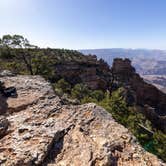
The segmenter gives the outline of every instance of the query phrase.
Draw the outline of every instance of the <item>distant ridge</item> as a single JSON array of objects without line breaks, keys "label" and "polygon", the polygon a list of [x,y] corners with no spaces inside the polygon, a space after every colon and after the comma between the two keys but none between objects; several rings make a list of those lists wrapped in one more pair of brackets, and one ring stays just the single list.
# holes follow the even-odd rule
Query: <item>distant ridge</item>
[{"label": "distant ridge", "polygon": [[113,48],[109,49],[92,49],[78,50],[81,52],[86,55],[90,54],[95,55],[99,58],[98,59],[102,58],[103,59],[110,65],[111,65],[114,58],[127,58],[131,59],[133,64],[136,69],[137,72],[144,75],[150,74],[161,75],[166,75],[166,50],[159,50],[151,49],[153,50],[147,49],[130,49],[116,48]]}]

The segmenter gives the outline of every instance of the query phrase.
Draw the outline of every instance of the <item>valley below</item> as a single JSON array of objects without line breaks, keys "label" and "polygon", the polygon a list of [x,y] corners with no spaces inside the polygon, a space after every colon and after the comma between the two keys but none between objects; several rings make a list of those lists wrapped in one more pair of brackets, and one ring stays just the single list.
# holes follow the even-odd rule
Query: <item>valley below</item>
[{"label": "valley below", "polygon": [[152,84],[165,93],[166,93],[166,75],[141,75],[142,79],[143,77],[144,79],[147,83],[151,83]]}]

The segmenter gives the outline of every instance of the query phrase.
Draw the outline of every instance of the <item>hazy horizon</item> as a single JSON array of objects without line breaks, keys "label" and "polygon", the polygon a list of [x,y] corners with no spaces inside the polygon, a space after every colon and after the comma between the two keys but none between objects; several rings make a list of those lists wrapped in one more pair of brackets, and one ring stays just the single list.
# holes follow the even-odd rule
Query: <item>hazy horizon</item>
[{"label": "hazy horizon", "polygon": [[153,50],[156,51],[154,50],[161,51],[166,51],[166,49],[157,49],[153,48],[155,49],[151,48],[121,48],[115,47],[117,48],[114,47],[112,48],[91,48],[79,49],[76,50],[103,50],[116,49],[130,50]]}]

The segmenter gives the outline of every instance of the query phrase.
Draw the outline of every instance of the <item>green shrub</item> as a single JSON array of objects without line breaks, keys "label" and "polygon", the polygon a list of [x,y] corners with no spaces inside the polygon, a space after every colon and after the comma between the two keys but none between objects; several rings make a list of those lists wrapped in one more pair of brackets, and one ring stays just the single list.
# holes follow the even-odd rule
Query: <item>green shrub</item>
[{"label": "green shrub", "polygon": [[98,101],[100,101],[104,99],[104,94],[102,90],[96,90],[92,91],[90,95],[91,97],[92,98]]},{"label": "green shrub", "polygon": [[72,97],[77,99],[80,100],[87,96],[88,94],[89,96],[90,91],[86,85],[82,84],[76,84],[71,91],[71,95]]},{"label": "green shrub", "polygon": [[55,92],[56,91],[60,93],[70,93],[71,89],[71,85],[66,81],[63,79],[61,79],[56,83],[54,85]]}]

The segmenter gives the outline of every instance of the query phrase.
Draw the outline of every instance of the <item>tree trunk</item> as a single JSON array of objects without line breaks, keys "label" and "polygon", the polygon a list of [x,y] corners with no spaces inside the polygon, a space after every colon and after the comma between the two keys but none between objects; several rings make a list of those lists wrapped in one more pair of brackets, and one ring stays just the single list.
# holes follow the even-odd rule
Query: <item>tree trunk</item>
[{"label": "tree trunk", "polygon": [[27,68],[31,75],[34,75],[33,72],[31,64],[29,64],[26,58],[25,52],[24,54],[23,52],[22,57],[24,62]]}]

